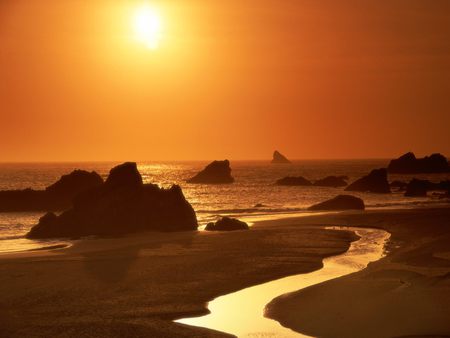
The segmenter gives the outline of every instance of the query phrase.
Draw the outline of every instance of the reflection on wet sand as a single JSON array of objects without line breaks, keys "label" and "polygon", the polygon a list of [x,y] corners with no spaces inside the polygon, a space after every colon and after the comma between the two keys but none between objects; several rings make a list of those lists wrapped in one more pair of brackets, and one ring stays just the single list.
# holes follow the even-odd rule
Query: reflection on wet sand
[{"label": "reflection on wet sand", "polygon": [[390,235],[386,231],[374,229],[333,228],[339,230],[353,230],[362,238],[352,243],[348,251],[340,255],[324,259],[324,268],[310,273],[291,276],[241,290],[237,292],[219,297],[210,302],[208,306],[211,313],[205,316],[193,318],[185,318],[175,321],[184,324],[203,327],[225,332],[241,337],[308,337],[283,327],[276,321],[264,317],[264,308],[271,300],[283,294],[291,292],[364,269],[370,262],[380,259],[384,254],[384,244]]}]

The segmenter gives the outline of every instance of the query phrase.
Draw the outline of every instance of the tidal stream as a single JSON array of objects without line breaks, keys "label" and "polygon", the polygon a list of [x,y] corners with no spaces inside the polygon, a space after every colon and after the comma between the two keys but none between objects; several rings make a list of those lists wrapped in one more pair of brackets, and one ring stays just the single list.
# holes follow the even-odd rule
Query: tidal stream
[{"label": "tidal stream", "polygon": [[221,296],[209,302],[208,307],[211,313],[200,317],[178,319],[176,322],[194,326],[207,328],[228,333],[240,337],[310,337],[293,331],[280,325],[277,321],[264,317],[265,306],[273,299],[284,294],[296,291],[336,278],[362,270],[371,262],[381,259],[385,255],[384,246],[390,234],[384,230],[363,228],[332,227],[336,230],[352,230],[361,238],[351,244],[349,250],[342,254],[325,258],[323,262],[323,268],[309,273],[295,275],[275,280],[243,289],[236,292]]}]

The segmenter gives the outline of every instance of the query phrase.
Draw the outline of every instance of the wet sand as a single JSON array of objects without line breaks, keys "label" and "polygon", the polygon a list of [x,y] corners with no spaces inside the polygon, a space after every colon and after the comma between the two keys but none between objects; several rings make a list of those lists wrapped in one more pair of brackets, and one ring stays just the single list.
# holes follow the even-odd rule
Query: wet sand
[{"label": "wet sand", "polygon": [[[205,304],[213,298],[250,286],[294,274],[310,272],[322,267],[322,258],[347,251],[351,241],[357,239],[352,232],[325,230],[323,226],[332,225],[380,227],[392,233],[392,255],[398,260],[410,260],[424,270],[447,269],[447,277],[440,276],[439,288],[430,282],[427,287],[448,303],[448,254],[450,209],[425,209],[423,210],[363,212],[327,215],[259,222],[249,231],[226,233],[212,233],[206,232],[165,234],[151,233],[135,235],[126,238],[77,241],[72,247],[64,249],[10,254],[0,256],[0,336],[11,337],[175,337],[226,337],[222,333],[171,322],[175,319],[208,312]],[[420,245],[426,237],[436,241],[434,255]],[[388,302],[379,306],[378,311],[389,311]],[[302,305],[295,313],[308,313],[308,307]],[[416,249],[411,252],[403,248],[411,248],[413,242]],[[365,323],[379,323],[377,317]],[[333,322],[328,323],[322,326],[333,327]]]},{"label": "wet sand", "polygon": [[284,326],[307,335],[317,337],[450,337],[450,208],[438,210],[425,210],[397,212],[391,212],[384,214],[370,213],[367,217],[359,215],[338,215],[333,222],[379,227],[388,230],[392,234],[387,257],[370,264],[366,270],[276,298],[266,308],[266,315],[277,320]]}]

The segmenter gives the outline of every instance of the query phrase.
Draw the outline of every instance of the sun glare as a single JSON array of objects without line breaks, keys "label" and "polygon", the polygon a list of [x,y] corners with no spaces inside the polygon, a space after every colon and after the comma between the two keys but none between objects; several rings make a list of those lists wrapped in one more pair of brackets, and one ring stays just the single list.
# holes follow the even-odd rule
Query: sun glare
[{"label": "sun glare", "polygon": [[148,6],[144,6],[137,9],[134,16],[134,28],[135,38],[140,42],[150,49],[157,49],[159,45],[161,38],[162,28],[161,19],[159,13],[155,9]]}]

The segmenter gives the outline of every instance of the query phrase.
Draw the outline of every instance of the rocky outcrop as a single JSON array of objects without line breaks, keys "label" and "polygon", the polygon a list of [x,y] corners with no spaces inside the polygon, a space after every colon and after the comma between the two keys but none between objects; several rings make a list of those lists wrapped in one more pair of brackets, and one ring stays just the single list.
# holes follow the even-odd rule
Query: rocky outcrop
[{"label": "rocky outcrop", "polygon": [[438,153],[433,154],[429,156],[422,158],[417,158],[412,151],[403,155],[397,159],[391,160],[387,170],[391,173],[399,173],[403,174],[420,173],[441,173],[450,172],[450,167],[448,161],[446,157]]},{"label": "rocky outcrop", "polygon": [[58,181],[48,187],[44,190],[35,190],[31,189],[7,191],[0,191],[0,211],[54,211],[67,209],[72,205],[72,201],[75,196],[82,192],[103,184],[103,179],[95,172],[89,172],[82,170],[76,170],[67,175],[63,175]]},{"label": "rocky outcrop", "polygon": [[273,154],[273,158],[271,162],[271,163],[276,164],[289,164],[292,162],[286,158],[286,157],[276,150]]},{"label": "rocky outcrop", "polygon": [[301,176],[295,177],[287,176],[276,181],[276,185],[289,186],[311,186],[312,184],[310,181],[305,178]]},{"label": "rocky outcrop", "polygon": [[345,190],[348,191],[373,192],[371,193],[390,193],[390,189],[389,184],[387,178],[387,173],[386,169],[382,168],[383,169],[377,169],[373,170],[367,175],[357,180],[348,186]]},{"label": "rocky outcrop", "polygon": [[32,238],[79,237],[92,235],[101,236],[113,236],[142,231],[191,231],[197,229],[197,221],[195,213],[192,207],[186,200],[180,187],[175,185],[168,189],[163,189],[153,184],[143,184],[135,163],[125,163],[112,169],[105,183],[81,193],[74,198],[73,207],[57,216],[51,212],[42,217],[37,225],[32,228],[27,237]]},{"label": "rocky outcrop", "polygon": [[430,182],[427,180],[422,180],[413,178],[406,186],[406,191],[404,195],[410,197],[422,197],[427,196],[427,193],[431,186]]},{"label": "rocky outcrop", "polygon": [[227,159],[223,161],[214,161],[208,165],[200,172],[193,177],[187,180],[188,183],[218,184],[226,184],[233,183],[234,179],[231,175],[230,163]]},{"label": "rocky outcrop", "polygon": [[448,180],[437,183],[430,182],[429,180],[423,180],[414,178],[407,184],[406,189],[405,196],[412,197],[422,197],[427,196],[428,191],[448,191],[450,188],[450,181]]},{"label": "rocky outcrop", "polygon": [[312,206],[307,209],[310,210],[315,210],[313,211],[320,210],[364,210],[365,208],[364,201],[357,197],[349,195],[339,195],[334,198]]},{"label": "rocky outcrop", "polygon": [[205,230],[210,231],[227,231],[244,230],[248,230],[249,228],[248,224],[244,222],[237,219],[227,217],[223,217],[215,223],[211,222],[207,224]]},{"label": "rocky outcrop", "polygon": [[314,182],[314,186],[334,187],[340,187],[347,186],[347,184],[346,179],[345,181],[346,176],[329,176],[322,179],[320,179]]}]

